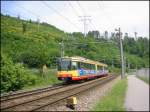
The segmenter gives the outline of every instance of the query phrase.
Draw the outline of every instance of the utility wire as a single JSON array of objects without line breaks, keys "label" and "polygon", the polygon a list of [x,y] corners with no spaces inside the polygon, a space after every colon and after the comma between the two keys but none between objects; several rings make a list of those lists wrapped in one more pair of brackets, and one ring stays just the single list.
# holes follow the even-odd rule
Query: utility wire
[{"label": "utility wire", "polygon": [[37,14],[36,14],[30,10],[27,9],[19,5],[16,6],[25,10],[38,18],[40,17],[41,18],[41,16],[40,16]]},{"label": "utility wire", "polygon": [[60,13],[55,9],[46,3],[47,2],[42,1],[42,2],[45,6],[51,10],[52,10],[60,16],[62,17],[75,27],[80,31],[80,30],[77,25],[73,23],[66,17]]},{"label": "utility wire", "polygon": [[106,18],[109,22],[112,27],[114,27],[114,23],[110,20],[111,18],[111,17],[107,15],[103,7],[101,7],[99,1],[97,1],[98,6],[101,11],[102,8],[103,12],[103,13]]},{"label": "utility wire", "polygon": [[[83,15],[86,15],[86,11],[84,10],[78,0],[77,3],[78,5],[82,11]],[[96,28],[94,24],[93,25],[93,21],[92,23],[90,19],[91,26],[94,27],[92,28],[96,30]]]},{"label": "utility wire", "polygon": [[[119,45],[115,42],[111,41],[106,41],[108,42],[91,42],[79,43],[80,42],[76,43],[72,43],[75,44],[81,44],[86,45],[91,43],[95,43],[106,44],[112,44]],[[65,43],[68,44],[73,44],[71,43]]]},{"label": "utility wire", "polygon": [[80,4],[78,0],[77,2],[78,6],[79,6],[83,13],[83,15],[86,15],[85,11]]},{"label": "utility wire", "polygon": [[69,6],[72,8],[75,13],[75,14],[78,18],[79,14],[78,13],[72,5],[70,1],[68,1]]},{"label": "utility wire", "polygon": [[[73,9],[74,12],[75,12],[75,14],[77,17],[82,17],[78,15],[77,11],[75,10],[75,8],[72,6],[72,4],[68,1],[69,6]],[[77,2],[83,13],[83,14],[85,14],[85,12],[81,6],[79,2]],[[84,25],[85,25],[85,24]],[[86,24],[87,25],[87,24]],[[85,27],[85,26],[84,27]],[[85,31],[84,32],[85,32]]]},{"label": "utility wire", "polygon": [[96,30],[95,24],[91,21],[89,22],[91,22],[91,26]]},{"label": "utility wire", "polygon": [[[79,2],[77,2],[79,6],[82,10],[83,14],[86,14],[86,11],[84,10]],[[90,21],[91,22],[91,26],[96,30],[97,29],[94,24],[94,23]]]},{"label": "utility wire", "polygon": [[[70,23],[74,25],[72,26],[74,26],[80,31],[77,26],[73,23],[67,18],[65,17],[53,8],[49,6],[47,6],[49,5],[44,2],[43,3],[44,5],[50,9],[51,9],[64,18]],[[41,17],[39,18],[43,18],[37,14],[36,14],[33,12],[25,8],[18,5],[20,9],[21,8],[25,10],[38,18]]]},{"label": "utility wire", "polygon": [[[11,12],[7,10],[1,9],[5,12],[3,13],[6,13],[7,16],[7,13],[10,14],[8,13],[12,14],[17,17],[19,15],[13,12]],[[1,13],[3,14],[2,11]]]}]

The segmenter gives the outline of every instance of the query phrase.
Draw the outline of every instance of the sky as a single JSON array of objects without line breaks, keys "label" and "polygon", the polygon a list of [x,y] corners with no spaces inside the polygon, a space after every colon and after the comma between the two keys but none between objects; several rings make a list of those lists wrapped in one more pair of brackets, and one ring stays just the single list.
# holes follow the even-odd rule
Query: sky
[{"label": "sky", "polygon": [[84,17],[87,19],[85,24],[86,28],[85,30],[86,32],[94,30],[96,30],[100,31],[100,34],[103,35],[105,30],[109,32],[114,32],[117,27],[117,29],[120,27],[123,34],[127,32],[130,36],[134,37],[134,32],[137,32],[137,36],[149,37],[149,1],[1,1],[1,13],[6,14],[17,17],[18,15],[23,19],[40,20],[40,22],[46,22],[57,27],[58,28],[66,32],[83,32],[84,34],[84,25],[83,16],[87,16],[88,17]]}]

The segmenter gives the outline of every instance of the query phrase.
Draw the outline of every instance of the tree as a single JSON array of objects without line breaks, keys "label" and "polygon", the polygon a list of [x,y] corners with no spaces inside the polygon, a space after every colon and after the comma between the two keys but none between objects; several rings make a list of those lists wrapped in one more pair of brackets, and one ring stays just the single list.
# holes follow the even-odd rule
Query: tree
[{"label": "tree", "polygon": [[99,31],[89,31],[87,36],[90,37],[95,38],[99,38],[100,36],[100,35]]},{"label": "tree", "polygon": [[29,19],[29,23],[32,23],[32,21],[33,20]]},{"label": "tree", "polygon": [[22,32],[25,33],[27,29],[27,24],[24,22],[22,22]]},{"label": "tree", "polygon": [[20,89],[26,85],[31,84],[35,84],[36,77],[31,74],[31,72],[30,72],[24,68],[22,64],[16,63],[18,64],[13,63],[13,61],[6,55],[2,53],[1,56],[1,92],[15,91],[16,90]]},{"label": "tree", "polygon": [[125,33],[125,34],[124,38],[128,37],[128,33]]},{"label": "tree", "polygon": [[20,19],[20,15],[18,13],[17,19],[21,20]]},{"label": "tree", "polygon": [[108,31],[106,31],[104,32],[105,36],[106,41],[108,38]]}]

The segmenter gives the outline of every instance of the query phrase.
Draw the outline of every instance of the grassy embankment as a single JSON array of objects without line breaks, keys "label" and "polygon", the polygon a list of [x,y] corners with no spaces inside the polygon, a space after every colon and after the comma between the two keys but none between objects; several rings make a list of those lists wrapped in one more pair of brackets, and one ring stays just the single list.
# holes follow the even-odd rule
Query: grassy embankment
[{"label": "grassy embankment", "polygon": [[125,95],[127,87],[127,80],[126,78],[122,80],[120,80],[113,86],[112,90],[105,95],[101,100],[102,101],[97,102],[97,104],[93,107],[92,111],[125,111],[124,102]]},{"label": "grassy embankment", "polygon": [[40,88],[49,86],[49,85],[61,83],[62,82],[58,80],[56,75],[56,71],[54,70],[52,70],[48,69],[47,72],[42,75],[42,72],[41,74],[39,70],[38,70],[35,72],[32,71],[33,73],[36,77],[36,83],[34,85],[26,86],[22,89],[24,90],[28,90]]},{"label": "grassy embankment", "polygon": [[142,76],[144,77],[141,76],[137,76],[137,77],[146,83],[149,84],[149,78],[147,77]]}]

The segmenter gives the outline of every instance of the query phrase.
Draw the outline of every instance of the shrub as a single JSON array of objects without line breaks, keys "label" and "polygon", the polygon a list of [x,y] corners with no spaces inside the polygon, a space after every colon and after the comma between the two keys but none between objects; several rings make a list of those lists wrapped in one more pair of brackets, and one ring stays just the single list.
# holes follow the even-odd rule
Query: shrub
[{"label": "shrub", "polygon": [[3,54],[1,54],[1,92],[5,92],[18,90],[22,88],[26,85],[30,85],[35,84],[36,77],[29,71],[25,68],[24,68],[22,64],[18,63],[17,64],[13,63],[13,61],[7,56]]}]

